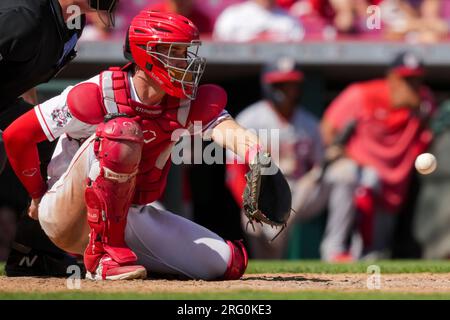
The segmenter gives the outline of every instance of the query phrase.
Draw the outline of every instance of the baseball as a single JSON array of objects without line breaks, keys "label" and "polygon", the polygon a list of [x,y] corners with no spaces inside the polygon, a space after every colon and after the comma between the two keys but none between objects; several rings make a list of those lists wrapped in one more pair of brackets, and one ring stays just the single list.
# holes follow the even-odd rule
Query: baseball
[{"label": "baseball", "polygon": [[421,154],[417,157],[415,162],[415,166],[418,172],[422,174],[429,174],[433,172],[436,169],[437,165],[436,159],[434,155],[429,153],[425,153]]}]

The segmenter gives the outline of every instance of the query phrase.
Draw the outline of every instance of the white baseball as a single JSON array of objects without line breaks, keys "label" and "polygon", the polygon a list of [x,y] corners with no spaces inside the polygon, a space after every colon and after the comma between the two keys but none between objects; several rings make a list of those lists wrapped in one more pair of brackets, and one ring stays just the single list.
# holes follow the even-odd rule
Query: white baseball
[{"label": "white baseball", "polygon": [[419,173],[424,174],[424,175],[432,173],[436,168],[437,167],[437,163],[436,159],[434,155],[429,153],[424,153],[419,155],[416,159],[415,163],[415,167]]}]

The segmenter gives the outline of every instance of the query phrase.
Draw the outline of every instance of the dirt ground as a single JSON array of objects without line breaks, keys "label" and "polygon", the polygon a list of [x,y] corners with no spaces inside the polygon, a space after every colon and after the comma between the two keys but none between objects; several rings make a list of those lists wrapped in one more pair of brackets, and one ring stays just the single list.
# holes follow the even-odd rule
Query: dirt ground
[{"label": "dirt ground", "polygon": [[[327,290],[342,292],[367,291],[367,274],[250,274],[237,281],[216,282],[198,281],[162,280],[157,279],[111,282],[95,282],[82,280],[80,290],[88,292],[132,292],[136,293],[171,292],[203,292],[207,291],[224,292],[239,290],[259,290],[277,292],[321,290]],[[380,283],[380,290],[386,292],[431,293],[450,292],[450,274],[416,273],[418,274],[391,274],[381,275]],[[0,292],[38,292],[42,293],[67,291],[67,280],[52,278],[12,278],[0,277]]]}]

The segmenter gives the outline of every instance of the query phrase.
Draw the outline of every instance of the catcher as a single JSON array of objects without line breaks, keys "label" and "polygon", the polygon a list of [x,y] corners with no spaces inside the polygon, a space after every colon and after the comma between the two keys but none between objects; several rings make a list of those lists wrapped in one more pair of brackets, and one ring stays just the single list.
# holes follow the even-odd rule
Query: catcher
[{"label": "catcher", "polygon": [[[245,143],[241,143],[243,131],[224,109],[227,101],[226,91],[215,85],[198,85],[205,66],[205,60],[196,54],[201,44],[196,26],[184,16],[144,10],[133,19],[125,43],[125,57],[131,62],[122,68],[111,68],[89,80],[64,90],[60,95],[41,104],[15,121],[4,133],[5,146],[10,161],[16,173],[33,199],[28,214],[39,221],[44,231],[57,246],[70,253],[83,254],[88,280],[109,280],[145,278],[148,270],[154,273],[183,276],[195,279],[239,279],[247,268],[247,253],[241,241],[227,241],[203,227],[170,212],[157,209],[150,204],[162,196],[171,162],[171,151],[178,139],[180,129],[195,135],[194,122],[201,122],[203,131],[217,143],[244,158],[251,167],[245,200],[248,215],[252,220],[285,225],[290,213],[290,191],[280,171],[270,175],[263,175],[265,166],[273,167],[270,155],[259,148],[257,137],[245,131]],[[49,178],[46,182],[40,174],[37,144],[47,139],[51,141],[60,138],[48,170]]]}]

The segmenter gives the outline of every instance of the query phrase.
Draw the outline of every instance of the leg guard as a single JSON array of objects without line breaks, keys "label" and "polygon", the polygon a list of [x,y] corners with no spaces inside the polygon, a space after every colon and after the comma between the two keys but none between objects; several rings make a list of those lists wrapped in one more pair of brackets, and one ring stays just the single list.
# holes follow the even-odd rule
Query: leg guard
[{"label": "leg guard", "polygon": [[236,280],[240,279],[243,274],[244,274],[248,264],[248,255],[246,250],[242,242],[243,241],[227,241],[227,243],[230,248],[231,252],[230,259],[227,266],[227,269],[223,277],[223,280]]},{"label": "leg guard", "polygon": [[[138,123],[129,118],[123,117],[117,117],[99,125],[96,132],[96,139],[94,150],[100,164],[100,175],[93,181],[88,181],[88,186],[85,192],[85,197],[87,208],[88,223],[91,228],[89,244],[85,251],[84,260],[88,272],[96,272],[101,258],[103,264],[102,273],[107,271],[105,267],[118,267],[135,264],[137,257],[126,245],[124,239],[124,233],[129,206],[135,190],[135,178],[141,157],[143,142],[142,131]],[[106,256],[111,259],[102,259]],[[105,279],[104,273],[101,278]]]}]

